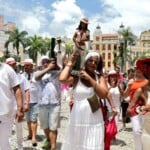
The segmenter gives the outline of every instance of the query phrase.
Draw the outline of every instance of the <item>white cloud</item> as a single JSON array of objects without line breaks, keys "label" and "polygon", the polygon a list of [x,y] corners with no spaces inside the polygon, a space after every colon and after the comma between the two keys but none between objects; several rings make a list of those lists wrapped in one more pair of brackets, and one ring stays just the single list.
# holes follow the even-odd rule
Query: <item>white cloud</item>
[{"label": "white cloud", "polygon": [[98,0],[102,3],[98,4],[103,7],[94,14],[91,7],[91,10],[87,10],[86,7],[82,8],[77,4],[76,0],[57,0],[53,1],[53,3],[49,1],[49,6],[41,5],[42,1],[31,0],[35,2],[32,9],[28,9],[21,5],[12,3],[12,1],[5,0],[5,1],[0,0],[0,1],[4,5],[0,5],[0,14],[3,14],[9,17],[14,17],[16,23],[20,30],[22,29],[27,30],[29,34],[35,34],[55,36],[59,35],[72,37],[74,31],[78,25],[81,17],[85,15],[89,18],[90,23],[89,28],[91,32],[91,38],[95,29],[98,24],[100,25],[103,33],[113,33],[117,31],[121,22],[127,27],[129,26],[133,32],[139,36],[141,32],[145,30],[149,30],[150,18],[149,20],[150,13],[149,8],[150,4],[150,0]]},{"label": "white cloud", "polygon": [[83,13],[80,7],[76,5],[75,0],[65,0],[61,1],[57,1],[52,4],[52,8],[54,9],[52,13],[53,17],[53,21],[59,23],[66,21],[73,21],[77,18],[81,17],[83,14]]},{"label": "white cloud", "polygon": [[[132,30],[135,34],[140,35],[140,33],[144,30],[148,30],[149,28],[148,29],[150,22],[150,18],[149,20],[150,12],[149,10],[150,2],[149,0],[121,0],[123,1],[117,0],[106,0],[103,2],[108,3],[114,7],[114,9],[120,12],[121,16],[115,20],[115,19],[108,23],[106,24],[111,28],[112,25],[112,29],[120,23],[123,22],[125,26],[130,26]],[[109,24],[111,25],[108,25]]]},{"label": "white cloud", "polygon": [[28,16],[25,18],[24,19],[22,23],[23,25],[23,30],[26,30],[32,32],[30,33],[36,34],[39,30],[41,26],[41,24],[39,20],[37,20],[39,19],[34,16]]},{"label": "white cloud", "polygon": [[65,0],[61,1],[57,1],[52,4],[52,6],[51,15],[52,19],[49,25],[49,28],[53,36],[57,36],[61,35],[70,37],[72,36],[75,29],[76,28],[77,28],[79,21],[82,16],[84,16],[82,9],[76,4],[75,0]]}]

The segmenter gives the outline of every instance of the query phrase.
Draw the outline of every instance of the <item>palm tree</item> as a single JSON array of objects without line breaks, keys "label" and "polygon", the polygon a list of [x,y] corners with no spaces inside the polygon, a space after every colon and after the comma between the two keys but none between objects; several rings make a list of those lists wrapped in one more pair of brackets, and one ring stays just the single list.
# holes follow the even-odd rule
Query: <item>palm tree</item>
[{"label": "palm tree", "polygon": [[71,54],[73,46],[73,42],[69,41],[67,41],[66,44],[66,54],[69,56]]},{"label": "palm tree", "polygon": [[13,49],[16,49],[17,53],[17,61],[20,61],[19,54],[20,43],[23,47],[24,49],[24,43],[26,36],[28,33],[25,31],[21,31],[21,32],[17,29],[16,29],[12,31],[7,31],[4,33],[9,34],[9,38],[8,39],[5,43],[5,45],[4,45],[7,51],[8,51],[8,47],[11,42],[13,46]]},{"label": "palm tree", "polygon": [[37,62],[37,59],[38,53],[42,55],[44,55],[48,52],[49,48],[48,48],[49,46],[48,39],[43,40],[42,37],[35,35],[33,37],[29,37],[26,44],[26,47],[28,47],[28,51],[29,57],[33,59],[34,62]]},{"label": "palm tree", "polygon": [[118,33],[120,36],[121,37],[119,42],[120,44],[119,49],[116,50],[120,50],[116,53],[115,51],[115,54],[117,54],[114,60],[114,63],[117,64],[121,64],[121,68],[122,72],[125,72],[126,70],[126,61],[130,62],[128,63],[131,64],[131,54],[130,50],[127,49],[128,45],[132,45],[134,43],[136,36],[134,35],[129,27],[125,28],[124,27],[123,25],[120,26],[121,30],[118,31]]}]

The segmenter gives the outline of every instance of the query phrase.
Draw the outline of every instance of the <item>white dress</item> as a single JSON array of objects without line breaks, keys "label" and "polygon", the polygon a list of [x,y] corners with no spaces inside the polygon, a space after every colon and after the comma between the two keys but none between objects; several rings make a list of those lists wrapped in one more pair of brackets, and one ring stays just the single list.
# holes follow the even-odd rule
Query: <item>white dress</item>
[{"label": "white dress", "polygon": [[[112,99],[116,109],[117,109],[118,114],[115,116],[116,125],[118,126],[119,122],[120,113],[121,105],[120,96],[120,92],[118,86],[114,87],[111,87],[110,89],[110,93],[112,97]],[[109,111],[112,117],[112,112],[111,107],[108,102],[109,101],[106,101],[108,108]]]},{"label": "white dress", "polygon": [[103,118],[102,114],[101,109],[98,110],[94,113],[92,113],[90,106],[86,98],[94,94],[94,92],[93,87],[87,87],[79,80],[74,90],[74,105],[70,115],[70,120],[64,136],[64,139],[62,145],[61,150],[104,150],[104,125]]}]

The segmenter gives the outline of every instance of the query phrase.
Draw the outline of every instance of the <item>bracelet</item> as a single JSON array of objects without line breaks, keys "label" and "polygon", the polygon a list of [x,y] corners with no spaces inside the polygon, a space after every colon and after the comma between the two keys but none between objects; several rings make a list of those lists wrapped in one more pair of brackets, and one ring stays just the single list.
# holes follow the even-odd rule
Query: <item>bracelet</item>
[{"label": "bracelet", "polygon": [[69,68],[66,70],[69,70],[70,73],[72,70],[72,65],[65,65],[65,68]]},{"label": "bracelet", "polygon": [[67,67],[72,67],[71,63],[70,65],[69,64],[64,66],[66,67],[69,66]]},{"label": "bracelet", "polygon": [[28,102],[24,103],[29,105],[31,103]]},{"label": "bracelet", "polygon": [[71,72],[72,69],[72,65],[67,65],[64,67],[68,67]]},{"label": "bracelet", "polygon": [[17,108],[17,111],[22,112],[22,108]]},{"label": "bracelet", "polygon": [[143,112],[142,106],[139,106],[140,113],[141,112]]},{"label": "bracelet", "polygon": [[23,108],[19,106],[18,105],[17,110],[21,110]]},{"label": "bracelet", "polygon": [[116,109],[116,107],[114,106],[112,107],[110,108],[112,109]]}]

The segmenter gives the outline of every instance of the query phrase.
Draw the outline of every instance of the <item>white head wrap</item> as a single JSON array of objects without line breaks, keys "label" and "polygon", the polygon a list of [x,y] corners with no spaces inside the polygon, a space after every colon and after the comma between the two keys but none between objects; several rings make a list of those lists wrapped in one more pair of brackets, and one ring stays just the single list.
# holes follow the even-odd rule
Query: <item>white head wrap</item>
[{"label": "white head wrap", "polygon": [[91,52],[90,52],[86,55],[85,60],[86,61],[91,57],[97,56],[99,61],[100,56],[99,53],[98,53],[94,51],[93,51]]}]

